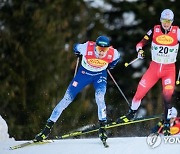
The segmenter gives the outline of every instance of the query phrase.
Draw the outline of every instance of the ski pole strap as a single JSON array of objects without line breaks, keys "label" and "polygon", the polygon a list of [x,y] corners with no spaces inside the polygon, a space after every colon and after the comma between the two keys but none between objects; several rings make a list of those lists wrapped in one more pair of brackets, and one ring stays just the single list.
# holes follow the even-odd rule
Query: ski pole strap
[{"label": "ski pole strap", "polygon": [[[126,125],[137,123],[148,121],[153,120],[160,118],[162,118],[162,115],[156,115],[152,116],[149,116],[141,118],[137,118],[128,122],[119,123],[115,122],[117,121],[111,122],[105,125],[105,129],[108,129],[121,126]],[[61,136],[56,136],[56,139],[64,139],[66,138],[78,136],[91,133],[96,132],[99,130],[99,125],[95,125],[95,124],[91,126],[91,127],[84,130],[71,132]]]}]

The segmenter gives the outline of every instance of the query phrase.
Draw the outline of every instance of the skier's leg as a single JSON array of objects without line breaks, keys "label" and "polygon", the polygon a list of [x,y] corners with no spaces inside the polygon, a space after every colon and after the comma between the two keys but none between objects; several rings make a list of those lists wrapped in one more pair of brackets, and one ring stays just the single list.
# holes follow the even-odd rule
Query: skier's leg
[{"label": "skier's leg", "polygon": [[88,75],[82,73],[82,71],[78,71],[77,75],[76,76],[71,82],[69,85],[63,98],[56,106],[53,111],[49,119],[54,122],[56,122],[65,108],[67,108],[69,104],[73,101],[77,94],[87,85],[91,83],[91,79],[92,77]]},{"label": "skier's leg", "polygon": [[[63,98],[56,106],[53,111],[44,128],[37,136],[36,134],[35,141],[40,141],[47,138],[50,133],[54,123],[57,121],[61,114],[64,109],[73,101],[76,96],[81,90],[84,87],[90,82],[90,78],[86,75],[79,73],[77,73],[76,77],[73,79],[69,85]],[[83,76],[83,81],[82,79]]]},{"label": "skier's leg", "polygon": [[106,121],[107,119],[106,115],[106,111],[105,96],[106,90],[107,78],[103,76],[102,76],[97,80],[96,80],[94,84],[95,92],[95,98],[98,108],[98,119],[102,121]]},{"label": "skier's leg", "polygon": [[165,136],[170,135],[170,121],[172,109],[171,101],[175,86],[175,70],[176,69],[172,68],[168,71],[169,70],[166,70],[166,74],[162,79],[163,94],[164,108],[164,122],[163,133]]},{"label": "skier's leg", "polygon": [[[69,105],[74,99],[77,94],[77,91],[78,93],[80,89],[76,89],[76,88],[71,85],[73,84],[70,84],[64,96],[56,106],[52,112],[52,113],[49,119],[50,120],[54,122],[56,122],[62,113],[64,109],[66,109]],[[76,82],[75,80],[74,82]]]},{"label": "skier's leg", "polygon": [[132,119],[134,118],[135,114],[137,111],[141,103],[141,101],[146,94],[154,85],[158,80],[159,78],[157,74],[157,70],[155,70],[155,69],[151,64],[150,66],[141,79],[138,85],[137,90],[132,100],[132,103],[128,113],[125,115],[117,119],[118,124],[119,123],[123,122],[127,122]]},{"label": "skier's leg", "polygon": [[137,110],[139,107],[141,103],[141,101],[147,93],[155,84],[159,79],[157,75],[156,74],[156,73],[153,74],[151,70],[152,69],[148,69],[141,79],[138,85],[137,90],[132,100],[131,109],[133,110]]},{"label": "skier's leg", "polygon": [[98,108],[98,117],[100,126],[99,131],[99,136],[102,141],[108,140],[107,139],[107,133],[105,129],[105,127],[107,120],[106,114],[106,110],[105,99],[104,101],[106,91],[107,79],[107,75],[104,71],[103,74],[99,76],[95,77],[94,83],[95,93],[95,97]]}]

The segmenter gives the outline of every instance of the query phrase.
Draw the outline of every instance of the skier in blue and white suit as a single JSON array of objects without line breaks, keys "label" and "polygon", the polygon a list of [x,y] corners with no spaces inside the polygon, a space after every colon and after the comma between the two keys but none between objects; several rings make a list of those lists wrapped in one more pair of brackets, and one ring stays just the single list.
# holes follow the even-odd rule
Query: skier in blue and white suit
[{"label": "skier in blue and white suit", "polygon": [[118,51],[111,46],[110,47],[110,42],[108,38],[105,36],[99,36],[96,40],[96,42],[90,41],[85,42],[87,43],[81,44],[75,44],[74,47],[74,53],[78,56],[82,56],[81,66],[79,68],[76,75],[73,79],[69,85],[63,98],[57,105],[54,109],[44,129],[37,135],[36,134],[35,140],[40,141],[47,138],[49,134],[54,123],[57,121],[61,114],[64,109],[73,101],[76,96],[85,86],[92,83],[95,89],[95,98],[98,108],[98,117],[100,125],[99,132],[99,136],[101,140],[105,140],[107,139],[107,135],[106,131],[104,127],[107,120],[106,117],[106,107],[104,99],[106,91],[107,79],[107,68],[109,69],[113,69],[119,61],[120,59],[120,55]]}]

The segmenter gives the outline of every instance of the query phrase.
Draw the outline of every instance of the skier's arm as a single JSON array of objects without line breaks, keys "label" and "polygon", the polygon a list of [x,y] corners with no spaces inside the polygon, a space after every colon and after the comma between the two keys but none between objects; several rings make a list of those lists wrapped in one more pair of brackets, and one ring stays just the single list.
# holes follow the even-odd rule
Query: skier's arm
[{"label": "skier's arm", "polygon": [[120,54],[115,48],[114,50],[114,57],[112,62],[110,64],[109,62],[108,69],[113,69],[117,64],[120,60]]},{"label": "skier's arm", "polygon": [[137,57],[141,59],[145,58],[144,57],[144,50],[142,48],[148,43],[151,38],[152,40],[153,29],[150,29],[145,35],[141,41],[136,45],[136,51],[138,52],[138,56]]},{"label": "skier's arm", "polygon": [[178,29],[177,33],[177,37],[179,44],[180,42],[180,29]]},{"label": "skier's arm", "polygon": [[149,41],[150,40],[152,39],[153,30],[155,29],[150,29],[144,36],[142,40],[138,43],[137,42],[136,49],[137,53],[139,50],[143,50],[142,49]]},{"label": "skier's arm", "polygon": [[87,49],[87,41],[86,43],[80,44],[79,43],[75,44],[74,43],[73,49],[74,53],[78,56],[84,55]]}]

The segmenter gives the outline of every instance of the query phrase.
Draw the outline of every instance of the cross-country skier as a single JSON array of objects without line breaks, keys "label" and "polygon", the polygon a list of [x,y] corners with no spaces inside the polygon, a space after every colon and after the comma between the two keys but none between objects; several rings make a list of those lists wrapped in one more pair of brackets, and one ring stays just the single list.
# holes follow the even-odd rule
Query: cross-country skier
[{"label": "cross-country skier", "polygon": [[136,45],[136,49],[138,53],[138,57],[143,59],[144,57],[144,52],[142,49],[151,39],[151,56],[152,60],[149,67],[141,79],[138,85],[137,90],[132,100],[132,103],[128,114],[119,118],[117,122],[122,122],[127,121],[134,118],[134,116],[139,107],[141,103],[141,101],[148,91],[154,86],[156,82],[160,79],[162,80],[163,93],[164,111],[164,121],[163,132],[166,136],[170,134],[170,114],[172,109],[171,108],[171,100],[175,85],[175,75],[176,73],[175,64],[178,51],[180,38],[180,30],[178,26],[173,26],[172,24],[174,20],[174,13],[169,9],[164,9],[161,14],[160,21],[161,25],[155,25],[154,28],[150,29],[146,34],[142,40]]},{"label": "cross-country skier", "polygon": [[[175,135],[180,134],[180,117],[177,117],[178,113],[175,107],[172,107],[172,111],[170,121],[170,135]],[[162,129],[161,129],[163,126],[164,121],[162,118],[162,120],[158,122],[156,126],[152,129],[152,133],[158,133],[156,132],[161,133],[162,133]]]},{"label": "cross-country skier", "polygon": [[64,96],[56,106],[52,112],[52,113],[47,122],[44,129],[38,134],[36,135],[35,140],[35,141],[39,141],[43,140],[47,138],[51,131],[51,129],[55,122],[57,121],[61,114],[64,109],[73,101],[76,96],[86,85],[91,84],[94,86],[95,90],[95,98],[98,108],[98,117],[100,126],[99,131],[99,136],[102,141],[106,140],[107,138],[107,134],[105,129],[105,125],[107,120],[106,115],[106,107],[104,97],[105,97],[107,81],[107,68],[109,69],[113,69],[119,61],[120,59],[120,55],[118,51],[111,46],[110,47],[110,42],[108,37],[104,36],[99,36],[96,40],[96,42],[90,41],[85,42],[87,43],[81,44],[75,44],[74,47],[74,53],[78,56],[82,56],[81,66],[79,68],[77,73],[69,85]]}]

